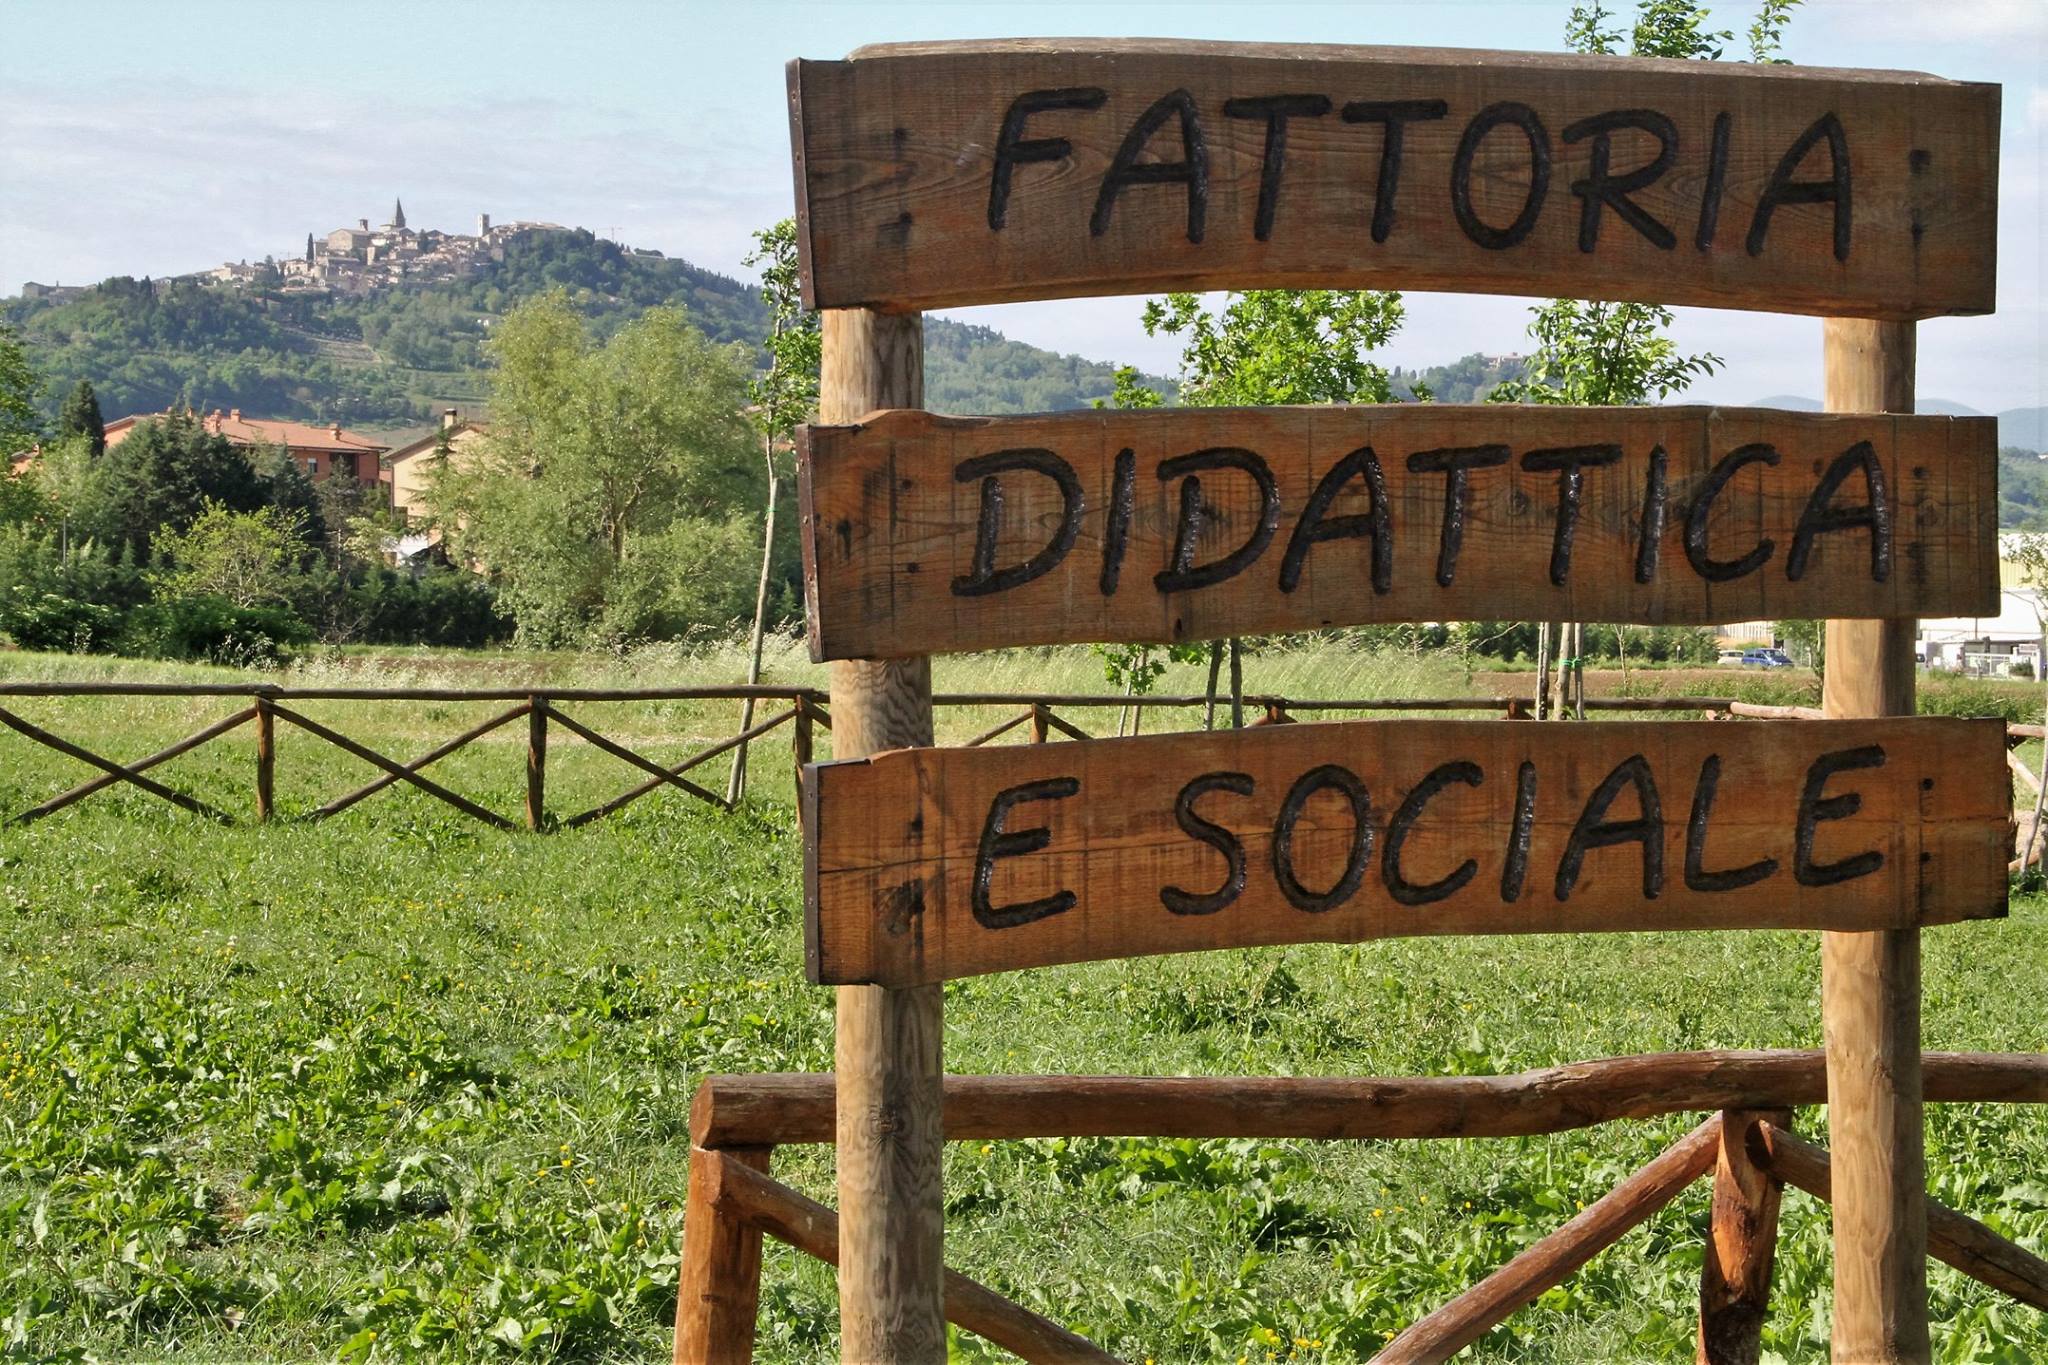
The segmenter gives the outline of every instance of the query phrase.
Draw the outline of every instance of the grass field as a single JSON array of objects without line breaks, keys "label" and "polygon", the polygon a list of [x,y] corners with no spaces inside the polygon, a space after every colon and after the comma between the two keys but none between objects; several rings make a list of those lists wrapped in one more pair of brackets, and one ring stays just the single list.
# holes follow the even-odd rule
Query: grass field
[{"label": "grass field", "polygon": [[[730,816],[665,792],[584,830],[544,837],[496,832],[413,792],[388,790],[330,823],[219,827],[118,788],[0,840],[0,1359],[661,1358],[671,1326],[691,1089],[708,1072],[827,1068],[831,1054],[831,995],[802,983],[798,867],[785,740],[759,751],[755,800]],[[955,1145],[948,1150],[948,1258],[953,1265],[1138,1361],[1354,1360],[1539,1236],[1690,1126],[1683,1117],[1539,1139],[1342,1145],[1088,1140]],[[1810,933],[1429,940],[1150,959],[973,979],[947,987],[947,1060],[952,1070],[1169,1074],[1482,1073],[1669,1048],[1818,1045],[1818,941]],[[1479,1346],[1477,1358],[1544,1362],[1689,1359],[1705,1208],[1703,1185]],[[1925,1038],[1929,1048],[2043,1049],[2048,901],[2019,898],[2008,921],[1934,929],[1926,935]],[[2048,1252],[2048,1112],[2018,1107],[1930,1107],[1929,1172],[1937,1196]],[[735,656],[713,649],[621,658],[355,655],[314,662],[289,681],[540,685],[731,681]],[[1826,1359],[1830,1264],[1826,1210],[1788,1193],[1767,1349],[1786,1362]],[[1301,695],[1414,695],[1468,690],[1455,662],[1320,651],[1254,659],[1247,686]],[[2048,1358],[2048,1319],[1934,1266],[1937,1358],[2005,1363]],[[234,709],[230,702],[32,700],[8,707],[113,756],[140,756]],[[775,1247],[765,1273],[760,1359],[836,1360],[831,1272]],[[309,713],[399,757],[421,752],[489,714],[486,705],[307,704]],[[664,703],[572,708],[577,716],[661,759],[732,731],[737,707]],[[942,662],[938,687],[1102,690],[1088,656],[1062,652]],[[367,765],[281,728],[278,803],[290,817],[370,777]],[[523,797],[523,727],[511,726],[430,772],[508,815]],[[250,809],[251,739],[242,731],[161,769],[164,779],[239,814]],[[558,734],[550,759],[550,806],[567,812],[633,784],[626,767]],[[71,761],[0,733],[0,813],[23,809],[81,779]],[[0,654],[0,677],[221,677],[210,670]],[[786,1148],[776,1174],[831,1202],[830,1152]],[[1004,716],[948,714],[941,737],[958,740]],[[781,651],[770,676],[817,682],[795,651]],[[1161,688],[1198,690],[1193,669]],[[1798,1118],[1825,1141],[1823,1111]]]}]

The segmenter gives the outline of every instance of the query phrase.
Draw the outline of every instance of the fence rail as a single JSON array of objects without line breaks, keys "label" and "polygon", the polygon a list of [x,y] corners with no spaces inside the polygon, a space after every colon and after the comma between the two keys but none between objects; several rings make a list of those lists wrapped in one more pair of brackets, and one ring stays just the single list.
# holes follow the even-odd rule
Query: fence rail
[{"label": "fence rail", "polygon": [[[1787,1183],[1829,1203],[1832,1185],[1828,1154],[1789,1132],[1791,1108],[1826,1102],[1826,1062],[1818,1049],[1673,1053],[1602,1059],[1504,1076],[1163,1078],[1112,1076],[945,1076],[942,1127],[948,1142],[1069,1136],[1344,1140],[1531,1136],[1676,1113],[1706,1111],[1709,1117],[1645,1166],[1473,1286],[1408,1326],[1376,1358],[1383,1362],[1443,1362],[1572,1274],[1711,1171],[1714,1189],[1700,1297],[1700,1361],[1755,1360],[1768,1294],[1780,1188]],[[692,1102],[690,1167],[678,1301],[676,1362],[746,1361],[753,1348],[763,1234],[835,1264],[839,1245],[836,1213],[770,1176],[776,1147],[835,1141],[836,1079],[831,1073],[708,1076]],[[1974,1219],[1928,1198],[1929,1255],[2022,1302],[2048,1310],[2048,1263]],[[1109,1361],[1099,1347],[955,1272],[946,1272],[947,1319],[1030,1361]],[[2048,1104],[2048,1054],[1925,1053],[1926,1101]]]},{"label": "fence rail", "polygon": [[[267,684],[200,684],[96,681],[0,683],[0,698],[245,698],[250,704],[143,758],[119,762],[0,706],[0,726],[98,770],[89,780],[3,821],[26,825],[122,783],[219,823],[235,823],[231,814],[147,775],[148,771],[254,722],[254,814],[259,823],[275,818],[276,726],[280,721],[378,768],[380,776],[303,814],[305,820],[328,819],[393,786],[407,785],[493,827],[539,831],[577,828],[610,815],[664,786],[723,809],[735,801],[683,775],[709,761],[788,726],[794,765],[811,762],[816,730],[831,727],[824,689],[766,684],[641,688],[296,687]],[[787,703],[773,714],[672,764],[659,763],[564,710],[569,705],[666,701]],[[982,746],[1023,730],[1029,743],[1092,738],[1092,731],[1057,713],[1116,709],[1130,713],[1134,732],[1148,711],[1201,709],[1212,723],[1218,699],[1210,696],[959,692],[934,695],[936,708],[1018,707],[1017,713],[963,742]],[[502,712],[403,762],[287,704],[316,701],[514,703]],[[428,767],[522,717],[527,720],[525,804],[517,819],[492,811],[423,774]],[[1240,698],[1250,726],[1293,723],[1299,716],[1411,712],[1469,712],[1522,720],[1534,718],[1534,699],[1508,696],[1389,698],[1307,698],[1249,692]],[[645,775],[642,781],[613,798],[565,818],[549,814],[546,796],[549,738],[559,728]],[[1715,696],[1586,698],[1586,711],[1610,713],[1695,712],[1714,718],[1819,718],[1818,708],[1753,704]],[[2012,742],[2039,735],[2042,727],[2015,725],[2008,729]]]}]

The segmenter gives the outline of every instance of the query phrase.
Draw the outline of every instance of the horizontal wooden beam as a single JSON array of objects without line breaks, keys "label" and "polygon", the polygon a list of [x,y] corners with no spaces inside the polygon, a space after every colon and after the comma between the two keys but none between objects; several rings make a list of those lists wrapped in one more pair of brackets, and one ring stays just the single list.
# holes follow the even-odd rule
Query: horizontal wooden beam
[{"label": "horizontal wooden beam", "polygon": [[1509,52],[1119,39],[1026,39],[868,46],[842,61],[793,61],[788,75],[803,283],[810,306],[913,311],[1039,298],[1212,289],[1351,287],[1547,295],[1893,319],[1991,311],[1994,304],[2000,88],[1910,73]]},{"label": "horizontal wooden beam", "polygon": [[1701,624],[1764,618],[1955,616],[1996,614],[1996,423],[1984,418],[1806,413],[1724,408],[1397,405],[1099,411],[962,419],[906,409],[871,413],[857,425],[805,427],[798,440],[810,649],[818,660],[1104,640],[1170,642],[1373,623],[1499,619]]},{"label": "horizontal wooden beam", "polygon": [[[949,1074],[944,1081],[944,1129],[947,1140],[968,1141],[1066,1136],[1351,1140],[1533,1136],[1686,1111],[1810,1106],[1826,1102],[1825,1055],[1817,1049],[1689,1052],[1607,1058],[1497,1076],[1357,1077],[1169,1077]],[[831,1073],[708,1075],[699,1083],[691,1108],[691,1137],[698,1146],[719,1148],[831,1143],[834,1139],[835,1080]],[[1931,1053],[1924,1054],[1925,1093],[1930,1102],[2048,1104],[2048,1053]]]},{"label": "horizontal wooden beam", "polygon": [[[2048,1310],[2048,1263],[1996,1233],[1982,1223],[1945,1206],[1931,1197],[1926,1198],[1928,1255],[2035,1308]],[[1784,1181],[1825,1202],[1833,1202],[1832,1164],[1826,1151],[1766,1122],[1753,1127],[1750,1148],[1754,1160]]]},{"label": "horizontal wooden beam", "polygon": [[1427,935],[1739,928],[1883,929],[2004,915],[2011,816],[2000,721],[1899,717],[1891,720],[1736,723],[1624,721],[1575,726],[1439,719],[1319,723],[1009,749],[908,749],[805,769],[807,968],[817,983],[903,986],[1037,966],[1214,948]]},{"label": "horizontal wooden beam", "polygon": [[[834,1211],[722,1152],[694,1148],[689,1159],[710,1165],[709,1201],[722,1215],[740,1218],[814,1258],[836,1266],[839,1260],[839,1221]],[[1115,1359],[1081,1337],[950,1269],[945,1271],[944,1295],[946,1319],[1029,1361],[1063,1365],[1116,1365]]]},{"label": "horizontal wooden beam", "polygon": [[[105,681],[0,681],[0,696],[260,696],[284,700],[525,701],[537,690],[533,688],[469,688],[283,687],[272,684],[206,684]],[[821,689],[764,684],[655,688],[546,688],[546,696],[561,701],[725,700],[795,700],[801,698],[822,702],[827,694]]]},{"label": "horizontal wooden beam", "polygon": [[1720,1117],[1710,1117],[1640,1170],[1576,1214],[1563,1227],[1536,1242],[1486,1278],[1403,1330],[1373,1359],[1380,1365],[1440,1365],[1584,1266],[1599,1253],[1654,1215],[1715,1164],[1720,1136]]}]

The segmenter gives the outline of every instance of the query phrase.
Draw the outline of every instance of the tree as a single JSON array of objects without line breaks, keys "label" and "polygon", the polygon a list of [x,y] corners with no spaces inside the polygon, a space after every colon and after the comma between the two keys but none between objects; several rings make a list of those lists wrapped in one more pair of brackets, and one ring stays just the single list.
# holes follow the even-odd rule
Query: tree
[{"label": "tree", "polygon": [[[1712,353],[1682,354],[1667,334],[1674,321],[1671,310],[1656,305],[1555,299],[1534,308],[1529,333],[1536,344],[1522,379],[1504,382],[1493,390],[1487,401],[1583,405],[1637,405],[1667,398],[1720,368],[1724,362]],[[1718,60],[1733,33],[1708,29],[1709,10],[1697,0],[1643,0],[1627,38],[1630,55],[1679,59]],[[1614,54],[1625,38],[1601,0],[1574,5],[1566,24],[1566,45],[1585,54]],[[1749,32],[1753,60],[1772,61],[1796,0],[1766,0]],[[1559,700],[1574,679],[1583,697],[1582,628],[1569,622],[1560,628]],[[1550,624],[1541,624],[1538,645],[1538,715],[1545,709],[1544,693],[1552,650]]]},{"label": "tree", "polygon": [[42,435],[42,424],[36,402],[42,386],[16,331],[5,323],[0,323],[0,459],[33,446]]},{"label": "tree", "polygon": [[89,444],[92,455],[96,457],[104,453],[106,448],[105,430],[102,414],[95,391],[89,380],[81,379],[67,397],[60,412],[59,435],[63,437],[83,436]]},{"label": "tree", "polygon": [[[1146,302],[1142,319],[1148,334],[1180,337],[1183,345],[1178,381],[1180,401],[1187,406],[1255,406],[1314,403],[1381,403],[1393,401],[1392,375],[1368,355],[1393,337],[1405,317],[1399,293],[1383,291],[1277,290],[1232,292],[1213,313],[1194,293],[1176,293]],[[1152,659],[1149,645],[1097,645],[1107,679],[1135,696],[1148,691],[1166,666]],[[1117,369],[1112,403],[1121,409],[1159,406],[1164,396],[1142,383],[1134,369]],[[1233,726],[1242,722],[1239,638],[1229,640]],[[1207,688],[1212,714],[1224,655],[1221,641],[1207,646],[1209,665]],[[1202,657],[1202,645],[1170,645],[1168,660],[1190,662]]]},{"label": "tree", "polygon": [[[767,490],[761,557],[746,683],[759,683],[774,555],[779,481],[776,450],[817,407],[823,333],[818,315],[802,306],[794,219],[787,218],[755,234],[756,247],[744,263],[762,268],[762,297],[768,309],[770,329],[764,344],[768,354],[768,368],[748,383],[752,415],[760,435]],[[727,801],[736,802],[743,796],[748,752],[744,741],[736,749],[728,786]],[[741,731],[752,726],[754,701],[743,700]]]},{"label": "tree", "polygon": [[137,564],[149,563],[154,538],[165,532],[180,532],[192,524],[211,501],[234,511],[252,511],[266,503],[266,488],[246,456],[221,435],[209,433],[188,409],[136,425],[121,442],[88,464],[67,508],[75,535],[93,537],[127,552]]},{"label": "tree", "polygon": [[711,344],[677,308],[653,308],[600,345],[593,341],[562,290],[522,305],[493,330],[492,427],[475,461],[451,462],[430,477],[425,506],[455,552],[492,575],[524,641],[539,645],[617,642],[677,634],[695,623],[736,620],[745,610],[756,515],[764,492],[753,468],[743,411],[747,372],[742,349]]},{"label": "tree", "polygon": [[242,609],[287,603],[293,583],[311,549],[295,517],[270,506],[253,511],[235,511],[211,501],[186,530],[161,534],[156,541],[157,566],[148,577],[160,600],[214,596]]}]

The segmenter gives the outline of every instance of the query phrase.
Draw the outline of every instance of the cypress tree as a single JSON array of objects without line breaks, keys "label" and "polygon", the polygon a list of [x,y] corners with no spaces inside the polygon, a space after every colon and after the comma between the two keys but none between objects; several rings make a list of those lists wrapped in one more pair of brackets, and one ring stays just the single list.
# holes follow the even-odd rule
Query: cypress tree
[{"label": "cypress tree", "polygon": [[105,452],[106,444],[103,416],[94,388],[88,380],[81,379],[65,400],[60,415],[60,434],[66,437],[82,435],[88,438],[93,456],[97,457]]}]

